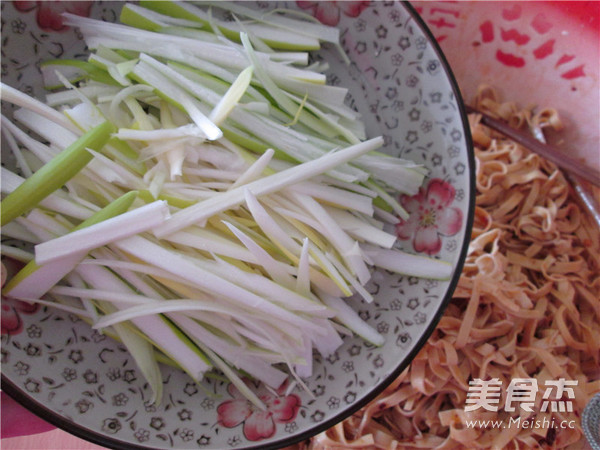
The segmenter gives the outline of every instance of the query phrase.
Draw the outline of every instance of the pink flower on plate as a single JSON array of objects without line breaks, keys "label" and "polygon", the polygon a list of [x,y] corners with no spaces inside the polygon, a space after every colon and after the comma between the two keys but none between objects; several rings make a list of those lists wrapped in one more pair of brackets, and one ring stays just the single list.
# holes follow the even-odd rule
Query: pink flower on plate
[{"label": "pink flower on plate", "polygon": [[[20,333],[23,329],[23,322],[21,318],[21,314],[34,314],[39,308],[39,304],[32,304],[3,296],[1,298],[1,314],[0,318],[2,335],[15,335]],[[7,258],[2,260],[1,267],[1,284],[4,288],[6,281],[22,268],[23,264]]]},{"label": "pink flower on plate", "polygon": [[242,423],[244,436],[250,441],[257,441],[272,437],[276,431],[276,423],[290,423],[295,419],[301,406],[301,398],[295,394],[284,395],[288,383],[286,381],[274,394],[261,385],[256,390],[258,396],[266,406],[266,410],[262,411],[246,399],[233,384],[229,384],[228,391],[233,398],[224,401],[217,408],[219,424],[228,428],[238,427]]},{"label": "pink flower on plate", "polygon": [[12,3],[18,11],[27,12],[37,9],[36,16],[37,23],[40,28],[46,31],[61,31],[67,29],[63,22],[61,14],[67,12],[85,17],[89,16],[91,8],[94,2],[90,1],[34,1],[16,0]]},{"label": "pink flower on plate", "polygon": [[460,230],[463,220],[463,215],[461,210],[451,205],[455,197],[455,190],[453,186],[445,181],[436,178],[430,180],[427,188],[421,187],[418,193],[413,196],[403,195],[399,198],[402,205],[411,216],[406,220],[401,220],[396,226],[396,233],[399,239],[406,240],[412,239],[414,250],[418,252],[424,252],[430,255],[438,254],[441,249],[442,244],[440,236],[452,236]]},{"label": "pink flower on plate", "polygon": [[21,314],[34,314],[39,308],[39,304],[32,304],[25,302],[2,296],[1,305],[2,309],[1,320],[1,335],[15,335],[20,333],[23,329],[23,322],[21,318]]},{"label": "pink flower on plate", "polygon": [[296,2],[299,7],[303,9],[311,10],[312,14],[322,23],[333,27],[339,23],[341,12],[350,17],[358,17],[362,12],[370,3],[370,1],[298,1]]}]

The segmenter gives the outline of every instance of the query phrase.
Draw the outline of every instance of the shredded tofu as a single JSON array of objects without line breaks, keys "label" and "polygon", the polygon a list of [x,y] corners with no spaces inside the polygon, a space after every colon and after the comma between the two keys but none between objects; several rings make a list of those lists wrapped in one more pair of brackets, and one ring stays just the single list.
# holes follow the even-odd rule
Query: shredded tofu
[{"label": "shredded tofu", "polygon": [[[475,147],[477,196],[474,226],[467,260],[452,301],[432,336],[408,368],[377,398],[353,416],[296,447],[303,449],[358,448],[364,449],[425,448],[450,449],[469,448],[563,448],[582,440],[581,415],[586,404],[600,388],[600,232],[591,218],[579,207],[563,174],[552,164],[481,124],[477,114],[469,117]],[[534,378],[541,387],[548,380],[577,380],[572,412],[541,412],[542,388],[530,413],[518,407],[513,413],[504,410],[508,384],[515,378]],[[501,103],[492,87],[481,87],[473,106],[517,127],[527,127],[539,139],[544,127],[563,128],[557,113],[549,108],[535,113],[533,109],[518,109],[515,103]],[[469,381],[477,378],[487,380],[498,377],[503,387],[497,413],[481,409],[465,412]],[[482,428],[465,426],[467,419],[516,420],[520,415],[523,420],[574,420],[575,427],[557,428],[494,427]]]}]

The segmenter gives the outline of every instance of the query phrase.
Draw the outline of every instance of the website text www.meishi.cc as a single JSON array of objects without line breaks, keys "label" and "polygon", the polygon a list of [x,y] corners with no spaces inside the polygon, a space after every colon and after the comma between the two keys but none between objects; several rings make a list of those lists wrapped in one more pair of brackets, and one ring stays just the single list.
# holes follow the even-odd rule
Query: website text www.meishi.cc
[{"label": "website text www.meishi.cc", "polygon": [[514,427],[522,429],[560,429],[575,428],[576,424],[575,420],[556,420],[553,418],[544,417],[543,419],[526,419],[522,417],[511,417],[506,420],[467,420],[465,424],[467,428],[494,428],[509,429]]}]

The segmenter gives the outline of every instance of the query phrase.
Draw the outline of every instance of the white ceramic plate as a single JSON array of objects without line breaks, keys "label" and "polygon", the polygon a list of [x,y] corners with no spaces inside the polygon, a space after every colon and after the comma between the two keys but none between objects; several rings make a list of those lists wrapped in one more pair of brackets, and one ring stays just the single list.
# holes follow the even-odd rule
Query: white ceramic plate
[{"label": "white ceramic plate", "polygon": [[[313,395],[297,389],[288,394],[285,387],[274,393],[258,387],[268,411],[257,411],[226,382],[208,378],[198,387],[182,371],[164,367],[164,400],[160,406],[149,405],[150,391],[125,348],[94,331],[79,318],[44,307],[34,307],[6,299],[2,299],[2,388],[27,407],[50,422],[74,434],[110,448],[178,448],[280,447],[304,439],[335,424],[372,399],[409,364],[438,322],[459,278],[469,239],[474,205],[474,164],[467,122],[454,79],[435,41],[411,6],[395,2],[342,2],[326,11],[322,3],[299,2],[306,11],[335,21],[342,32],[344,46],[353,63],[348,67],[342,63],[335,49],[324,49],[314,56],[330,62],[329,83],[350,87],[349,103],[363,113],[370,136],[383,135],[386,141],[385,151],[423,163],[431,172],[418,196],[401,199],[414,218],[397,229],[402,249],[413,252],[422,252],[451,262],[455,268],[451,281],[410,278],[382,271],[375,273],[367,289],[376,297],[372,304],[350,300],[361,316],[387,338],[385,344],[377,349],[358,338],[346,339],[342,347],[327,359],[316,358],[314,374],[306,383]],[[55,17],[56,3],[22,2],[19,10],[13,3],[2,2],[2,81],[31,94],[43,96],[38,68],[39,61],[64,56],[84,56],[84,47],[76,30],[61,28]],[[75,3],[78,13],[115,21],[122,4],[113,2]],[[258,2],[252,6],[259,9],[283,6],[283,2]],[[10,105],[2,105],[4,114],[11,115]],[[11,159],[3,154],[3,164],[13,165]]]}]

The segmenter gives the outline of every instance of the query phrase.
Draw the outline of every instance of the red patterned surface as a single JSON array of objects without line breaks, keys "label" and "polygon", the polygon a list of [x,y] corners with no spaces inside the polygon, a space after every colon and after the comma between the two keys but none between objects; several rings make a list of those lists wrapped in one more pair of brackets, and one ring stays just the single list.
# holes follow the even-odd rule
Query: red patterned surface
[{"label": "red patterned surface", "polygon": [[467,103],[475,94],[478,85],[486,83],[497,88],[502,98],[518,101],[522,106],[531,105],[557,108],[567,130],[559,135],[550,135],[549,140],[564,151],[575,153],[589,164],[600,165],[600,105],[599,86],[600,64],[600,1],[558,2],[545,1],[529,2],[517,1],[499,2],[495,1],[477,2],[420,2],[413,3],[435,36],[450,64]]}]

